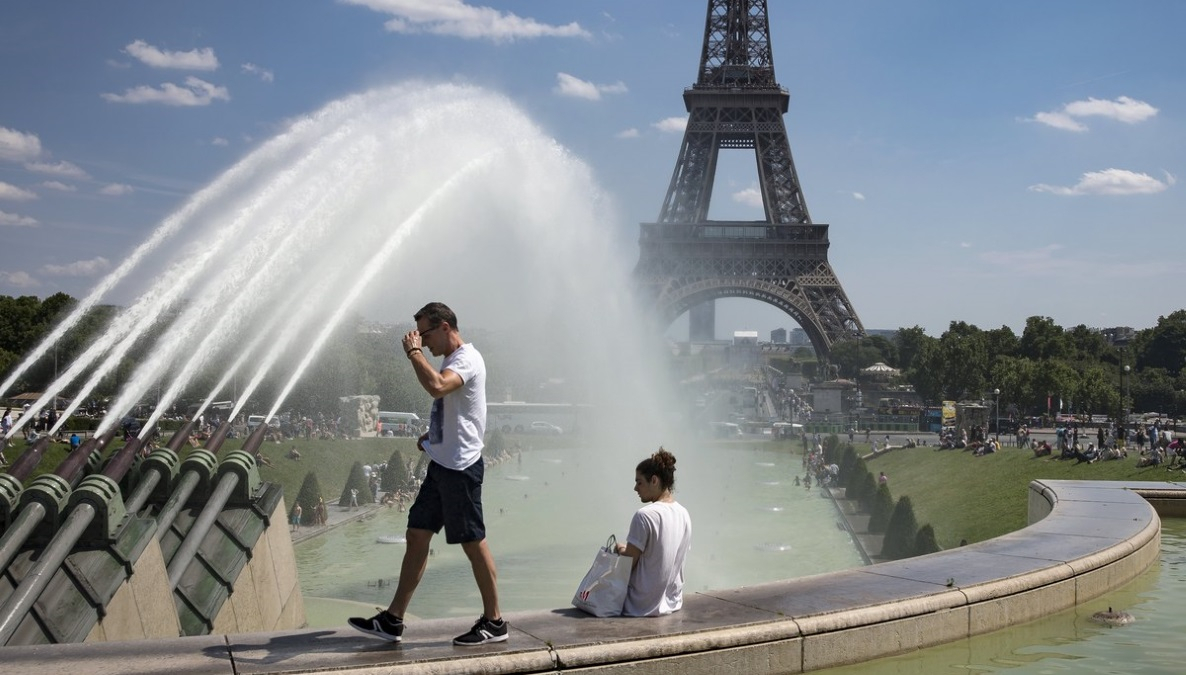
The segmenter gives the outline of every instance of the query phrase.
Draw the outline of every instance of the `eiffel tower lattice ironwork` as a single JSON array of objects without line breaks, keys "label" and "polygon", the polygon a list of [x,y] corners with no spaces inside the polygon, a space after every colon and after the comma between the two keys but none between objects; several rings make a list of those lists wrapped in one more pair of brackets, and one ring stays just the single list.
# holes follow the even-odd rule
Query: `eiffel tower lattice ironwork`
[{"label": "eiffel tower lattice ironwork", "polygon": [[[711,327],[713,301],[727,297],[753,298],[784,310],[803,328],[819,354],[826,356],[835,342],[864,335],[864,329],[828,260],[828,225],[811,222],[793,160],[783,118],[788,109],[789,95],[775,80],[766,0],[709,0],[704,40],[697,83],[682,94],[689,116],[679,157],[657,222],[640,224],[640,258],[634,274],[646,301],[655,309],[665,326],[687,311],[692,312],[692,331],[696,332],[697,308],[707,308]],[[751,149],[755,152],[766,221],[707,221],[719,154],[721,149]]]}]

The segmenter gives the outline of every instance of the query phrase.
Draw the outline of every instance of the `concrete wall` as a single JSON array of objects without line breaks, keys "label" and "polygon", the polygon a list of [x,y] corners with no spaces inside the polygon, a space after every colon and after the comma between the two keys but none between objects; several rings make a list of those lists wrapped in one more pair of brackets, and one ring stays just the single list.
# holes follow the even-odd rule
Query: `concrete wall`
[{"label": "concrete wall", "polygon": [[[252,550],[251,559],[234,584],[234,590],[216,618],[214,634],[246,633],[301,628],[307,623],[297,574],[295,556],[286,520],[286,509],[282,498],[270,516],[271,525]],[[105,609],[106,615],[89,633],[85,642],[123,641],[156,638],[178,638],[180,631],[174,597],[169,587],[166,566],[158,543],[154,539],[135,564],[134,572]]]}]

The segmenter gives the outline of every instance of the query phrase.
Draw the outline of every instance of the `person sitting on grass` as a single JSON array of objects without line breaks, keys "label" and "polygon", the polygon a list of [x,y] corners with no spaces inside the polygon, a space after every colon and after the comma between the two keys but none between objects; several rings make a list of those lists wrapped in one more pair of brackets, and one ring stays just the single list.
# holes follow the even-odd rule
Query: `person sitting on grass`
[{"label": "person sitting on grass", "polygon": [[1061,451],[1058,459],[1062,460],[1069,459],[1074,459],[1082,454],[1081,447],[1076,441],[1075,443],[1070,445],[1064,444]]},{"label": "person sitting on grass", "polygon": [[1052,448],[1046,440],[1043,440],[1035,445],[1034,446],[1033,451],[1035,457],[1049,456],[1052,452]]},{"label": "person sitting on grass", "polygon": [[1110,460],[1117,460],[1127,456],[1127,451],[1123,448],[1114,445],[1101,451],[1100,455],[1100,459],[1107,461]]},{"label": "person sitting on grass", "polygon": [[[1076,460],[1076,465],[1082,463],[1093,463],[1099,459],[1100,454],[1093,442],[1089,444],[1087,449],[1085,452],[1075,451],[1074,456]],[[1074,445],[1077,449],[1078,444]]]},{"label": "person sitting on grass", "polygon": [[1136,467],[1141,468],[1160,465],[1162,462],[1162,456],[1159,450],[1155,448],[1153,448],[1148,451],[1141,451],[1141,456],[1137,463]]}]

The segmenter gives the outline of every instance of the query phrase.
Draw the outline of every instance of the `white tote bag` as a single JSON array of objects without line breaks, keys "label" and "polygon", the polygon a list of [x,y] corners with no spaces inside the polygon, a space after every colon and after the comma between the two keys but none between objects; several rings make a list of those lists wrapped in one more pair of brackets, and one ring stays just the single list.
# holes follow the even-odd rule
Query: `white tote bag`
[{"label": "white tote bag", "polygon": [[572,600],[574,606],[596,617],[609,617],[621,615],[626,598],[633,559],[628,556],[619,555],[616,551],[616,537],[612,534],[607,541],[606,546],[599,549],[590,569],[581,582]]}]

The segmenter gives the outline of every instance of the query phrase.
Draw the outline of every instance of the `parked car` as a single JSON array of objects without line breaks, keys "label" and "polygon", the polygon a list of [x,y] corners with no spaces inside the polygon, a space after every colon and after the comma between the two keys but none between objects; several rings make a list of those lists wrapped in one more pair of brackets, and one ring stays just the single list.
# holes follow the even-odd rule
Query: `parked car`
[{"label": "parked car", "polygon": [[531,433],[547,435],[554,435],[558,436],[563,434],[563,429],[560,427],[551,423],[543,421],[536,421],[531,423],[530,429]]}]

